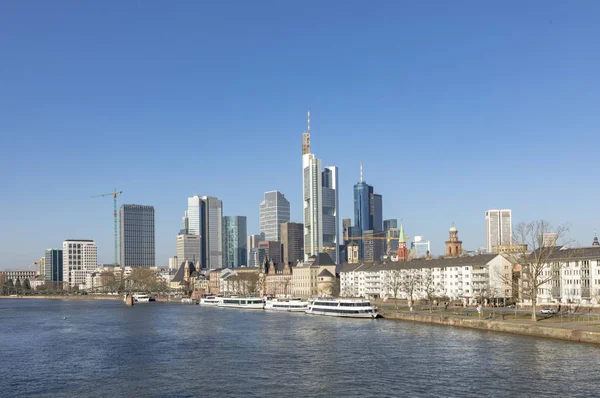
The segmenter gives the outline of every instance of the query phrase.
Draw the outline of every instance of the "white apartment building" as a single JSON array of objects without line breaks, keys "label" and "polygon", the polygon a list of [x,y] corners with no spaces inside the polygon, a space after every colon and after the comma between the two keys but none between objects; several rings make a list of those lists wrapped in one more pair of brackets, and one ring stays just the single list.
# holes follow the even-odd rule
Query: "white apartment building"
[{"label": "white apartment building", "polygon": [[416,274],[413,299],[426,299],[428,290],[436,297],[462,301],[468,304],[473,303],[480,299],[508,300],[512,298],[512,263],[505,257],[501,255],[480,255],[476,256],[427,260],[423,259],[404,262],[394,262],[367,264],[344,264],[340,272],[340,291],[342,296],[351,297],[361,297],[394,298],[394,285],[399,286],[397,294],[399,299],[408,299],[407,282],[402,282],[410,278],[410,274]]},{"label": "white apartment building", "polygon": [[500,210],[487,210],[485,214],[486,220],[486,248],[488,253],[493,253],[493,246],[503,246],[512,244],[512,213],[510,209],[504,209]]},{"label": "white apartment building", "polygon": [[87,273],[92,272],[97,268],[97,250],[96,243],[92,240],[67,240],[63,242],[63,281],[66,286],[70,288],[85,286]]}]

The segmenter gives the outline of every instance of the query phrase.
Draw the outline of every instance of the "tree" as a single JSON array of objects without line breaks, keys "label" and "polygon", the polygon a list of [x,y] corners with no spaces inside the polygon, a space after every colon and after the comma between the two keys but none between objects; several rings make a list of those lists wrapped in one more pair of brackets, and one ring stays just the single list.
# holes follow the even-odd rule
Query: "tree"
[{"label": "tree", "polygon": [[27,291],[31,290],[31,287],[29,279],[25,279],[23,283],[23,288],[26,292]]},{"label": "tree", "polygon": [[569,228],[565,226],[560,226],[553,228],[551,224],[544,220],[521,223],[513,230],[513,241],[518,250],[510,254],[521,264],[521,290],[524,298],[530,298],[532,305],[532,311],[531,318],[534,323],[537,319],[536,312],[537,300],[543,289],[547,289],[547,285],[561,276],[561,271],[574,251],[564,251],[564,246],[558,246],[553,242],[544,241],[544,236],[553,233],[556,237],[556,241],[563,240]]},{"label": "tree", "polygon": [[402,274],[400,270],[391,270],[387,272],[386,271],[385,276],[384,285],[386,290],[391,293],[391,294],[394,299],[394,303],[396,308],[396,313],[398,310],[398,306],[397,301],[399,293],[402,291],[403,285],[403,279]]},{"label": "tree", "polygon": [[423,269],[421,277],[421,287],[427,298],[428,303],[430,307],[430,312],[432,312],[433,301],[437,296],[438,290],[438,286],[436,286],[433,269],[431,268]]},{"label": "tree", "polygon": [[20,278],[17,278],[14,286],[16,291],[17,291],[17,295],[21,289],[22,285],[21,284]]},{"label": "tree", "polygon": [[402,291],[406,293],[409,299],[409,306],[411,312],[413,308],[414,296],[415,290],[418,289],[421,284],[421,274],[419,269],[409,269],[404,272],[401,285]]}]

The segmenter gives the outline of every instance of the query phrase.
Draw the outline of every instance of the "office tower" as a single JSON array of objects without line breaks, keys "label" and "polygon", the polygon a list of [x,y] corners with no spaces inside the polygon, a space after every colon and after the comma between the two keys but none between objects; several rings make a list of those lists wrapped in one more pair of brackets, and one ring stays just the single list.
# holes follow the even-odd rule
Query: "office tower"
[{"label": "office tower", "polygon": [[303,188],[303,214],[304,236],[304,257],[306,261],[309,257],[317,254],[323,250],[322,211],[322,185],[321,160],[317,158],[310,151],[310,111],[308,114],[308,130],[302,135],[302,164],[303,172],[302,176]]},{"label": "office tower", "polygon": [[373,193],[370,193],[370,219],[371,227],[374,232],[379,232],[383,231],[382,206],[382,195]]},{"label": "office tower", "polygon": [[271,260],[276,264],[280,264],[282,260],[281,251],[281,243],[278,241],[260,241],[259,244],[259,248],[265,249],[266,257]]},{"label": "office tower", "polygon": [[259,268],[264,264],[266,259],[267,259],[267,253],[268,249],[262,248],[251,248],[250,251],[249,265],[250,267]]},{"label": "office tower", "polygon": [[214,269],[222,267],[223,263],[223,235],[222,224],[223,220],[222,213],[222,201],[215,197],[194,195],[196,196],[188,198],[188,207],[187,214],[189,235],[200,235],[202,251],[201,264],[203,268]]},{"label": "office tower", "polygon": [[360,165],[360,181],[354,185],[354,226],[361,229],[361,231],[372,230],[371,221],[371,194],[373,194],[373,187],[367,184],[363,179],[362,162]]},{"label": "office tower", "polygon": [[168,266],[169,270],[175,270],[179,268],[180,264],[177,256],[174,256],[169,258],[169,264]]},{"label": "office tower", "polygon": [[352,222],[350,218],[344,218],[346,219],[342,219],[342,227],[343,237],[343,241],[346,242],[348,241],[349,233],[349,229],[352,225]]},{"label": "office tower", "polygon": [[258,248],[258,243],[262,240],[262,236],[260,235],[252,234],[254,235],[248,235],[247,240],[247,257],[249,265],[250,265],[251,259],[251,249],[256,248]]},{"label": "office tower", "polygon": [[398,228],[398,220],[396,219],[388,219],[383,221],[383,227],[384,231],[390,230],[390,229],[394,228]]},{"label": "office tower", "polygon": [[63,251],[59,249],[47,249],[45,252],[44,266],[45,265],[44,279],[48,281],[61,282],[63,281]]},{"label": "office tower", "polygon": [[380,236],[376,235],[375,231],[371,230],[363,231],[363,237],[364,249],[363,260],[366,262],[376,262],[381,260],[384,253],[384,240],[382,240]]},{"label": "office tower", "polygon": [[386,242],[385,253],[389,255],[397,255],[397,253],[399,246],[400,228],[390,228],[385,231],[386,237]]},{"label": "office tower", "polygon": [[264,199],[260,204],[260,231],[265,241],[280,241],[280,225],[281,223],[290,221],[290,203],[281,192],[277,191],[264,192]]},{"label": "office tower", "polygon": [[415,236],[411,244],[411,249],[413,258],[426,258],[428,254],[430,254],[431,249],[430,245],[430,241],[426,241],[423,236]]},{"label": "office tower", "polygon": [[223,267],[230,268],[236,268],[248,265],[247,258],[247,244],[246,240],[247,234],[247,221],[245,216],[225,216],[223,219],[223,225],[224,235],[223,240],[224,244],[223,263]]},{"label": "office tower", "polygon": [[328,253],[337,266],[340,264],[339,253],[339,217],[338,213],[339,207],[338,170],[337,166],[327,166],[322,173],[322,203],[323,207],[322,212],[322,220],[323,246],[335,249],[328,249]]},{"label": "office tower", "polygon": [[486,220],[486,248],[488,253],[492,253],[492,249],[494,246],[507,245],[512,245],[512,217],[510,209],[503,209],[501,210],[489,210],[485,212]]},{"label": "office tower", "polygon": [[288,222],[281,224],[281,238],[283,261],[285,263],[295,263],[302,260],[304,257],[302,247],[303,249],[303,232],[304,228],[302,223]]},{"label": "office tower", "polygon": [[182,234],[178,234],[176,240],[176,254],[175,258],[180,263],[176,265],[176,269],[185,261],[191,261],[195,263],[201,261],[202,257],[202,241],[200,235]]},{"label": "office tower", "polygon": [[187,209],[184,213],[184,215],[182,218],[182,227],[180,231],[180,234],[189,234],[189,222],[188,213]]},{"label": "office tower", "polygon": [[156,265],[155,260],[155,226],[154,207],[150,206],[131,204],[123,204],[120,209],[120,267],[153,267]]},{"label": "office tower", "polygon": [[63,281],[66,286],[73,288],[85,285],[87,272],[93,272],[97,267],[97,250],[96,243],[92,240],[82,240],[71,239],[63,241]]}]

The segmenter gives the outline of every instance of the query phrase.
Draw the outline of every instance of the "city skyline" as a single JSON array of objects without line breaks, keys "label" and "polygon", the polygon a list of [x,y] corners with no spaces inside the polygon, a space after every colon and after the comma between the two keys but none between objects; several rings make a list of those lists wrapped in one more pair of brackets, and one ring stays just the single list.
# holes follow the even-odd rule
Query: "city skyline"
[{"label": "city skyline", "polygon": [[[313,131],[310,144],[323,163],[339,167],[339,218],[353,218],[352,190],[359,161],[369,168],[368,180],[384,198],[383,218],[403,219],[407,235],[422,235],[431,241],[432,255],[443,254],[449,225],[455,221],[466,251],[487,245],[483,215],[487,209],[512,209],[514,227],[521,221],[545,219],[554,224],[571,224],[569,240],[588,247],[600,225],[595,201],[600,189],[585,182],[594,180],[598,171],[588,163],[595,154],[592,144],[600,120],[594,107],[600,88],[593,76],[600,65],[600,55],[590,51],[600,30],[593,18],[600,6],[537,5],[525,4],[517,8],[486,4],[435,9],[423,4],[393,4],[370,10],[369,23],[358,5],[320,7],[320,13],[306,14],[299,5],[288,5],[291,15],[303,15],[298,20],[243,4],[233,17],[222,5],[182,5],[163,28],[158,26],[164,15],[153,5],[122,5],[121,12],[135,12],[140,18],[124,23],[111,6],[72,10],[67,18],[63,6],[42,4],[32,10],[20,3],[0,14],[3,37],[21,37],[20,46],[0,42],[7,60],[3,86],[0,161],[2,187],[11,194],[1,196],[0,269],[28,269],[48,248],[60,247],[64,239],[79,236],[96,241],[99,263],[113,263],[113,210],[110,201],[89,200],[89,196],[120,187],[119,203],[146,203],[156,208],[156,264],[166,266],[174,251],[175,234],[179,231],[185,198],[198,192],[220,198],[226,214],[247,216],[248,235],[260,232],[257,205],[266,191],[277,189],[291,202],[290,222],[303,222],[299,146],[307,108],[312,110]],[[92,55],[81,52],[81,27],[98,30],[97,50]],[[200,168],[182,167],[182,159],[193,159],[182,148],[202,148]],[[26,23],[32,18],[48,18],[44,30]],[[54,161],[43,165],[22,159],[40,159],[52,152]],[[232,28],[223,28],[226,18],[233,18]],[[548,160],[551,155],[561,156],[559,164]],[[573,196],[586,184],[586,195]],[[139,28],[139,35],[132,35],[131,23]],[[307,23],[319,29],[306,32]],[[192,16],[206,18],[200,25]],[[505,145],[498,150],[499,136]]]}]

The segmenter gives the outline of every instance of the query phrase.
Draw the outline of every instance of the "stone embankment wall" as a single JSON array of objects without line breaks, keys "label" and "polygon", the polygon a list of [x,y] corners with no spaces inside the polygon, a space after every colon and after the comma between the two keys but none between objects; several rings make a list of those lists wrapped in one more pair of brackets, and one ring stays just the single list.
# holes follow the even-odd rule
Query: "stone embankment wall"
[{"label": "stone embankment wall", "polygon": [[50,299],[73,300],[123,300],[123,296],[119,295],[38,295],[24,296],[18,295],[20,296],[0,296],[0,298],[9,299]]},{"label": "stone embankment wall", "polygon": [[564,328],[515,323],[497,320],[488,320],[468,319],[443,316],[434,316],[425,314],[413,313],[405,313],[385,312],[380,315],[387,319],[394,319],[447,326],[452,326],[484,330],[517,334],[539,337],[551,338],[586,343],[600,344],[600,332],[573,328]]}]

